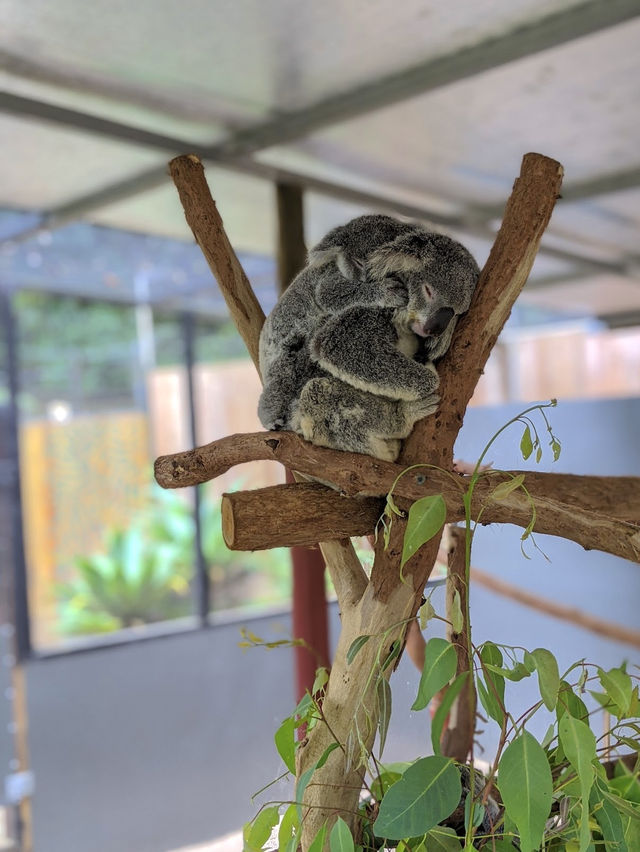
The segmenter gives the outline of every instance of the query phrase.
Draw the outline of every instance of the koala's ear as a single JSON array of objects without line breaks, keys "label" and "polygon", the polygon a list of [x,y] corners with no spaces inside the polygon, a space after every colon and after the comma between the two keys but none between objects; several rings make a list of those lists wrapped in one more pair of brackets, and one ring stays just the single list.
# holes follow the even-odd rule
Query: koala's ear
[{"label": "koala's ear", "polygon": [[349,254],[344,250],[340,250],[336,256],[336,263],[341,274],[350,281],[360,281],[364,279],[365,275],[365,263],[359,258]]}]

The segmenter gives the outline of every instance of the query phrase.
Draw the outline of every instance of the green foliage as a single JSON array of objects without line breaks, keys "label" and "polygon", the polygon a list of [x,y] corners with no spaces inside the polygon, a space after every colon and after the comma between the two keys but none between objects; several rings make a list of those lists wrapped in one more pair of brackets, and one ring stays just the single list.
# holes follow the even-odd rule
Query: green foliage
[{"label": "green foliage", "polygon": [[[607,671],[581,659],[561,673],[555,655],[545,648],[526,649],[487,641],[479,648],[472,643],[468,606],[461,607],[459,598],[450,615],[454,634],[466,633],[469,655],[467,671],[458,672],[457,648],[447,640],[433,637],[426,645],[423,669],[412,711],[424,710],[439,693],[439,702],[431,721],[431,739],[434,755],[408,764],[382,764],[368,753],[366,741],[373,730],[373,712],[363,706],[367,731],[362,733],[355,722],[344,743],[333,742],[318,762],[299,777],[295,796],[298,804],[317,769],[328,759],[333,748],[345,751],[347,767],[366,766],[371,780],[364,783],[369,795],[360,810],[355,840],[343,819],[324,825],[310,847],[315,852],[328,845],[330,852],[370,852],[395,847],[400,852],[471,852],[476,849],[497,852],[631,852],[640,849],[640,756],[633,771],[619,763],[612,778],[607,778],[601,761],[603,748],[591,729],[589,710],[582,697],[587,691],[618,720],[608,733],[610,755],[629,750],[640,755],[640,698],[637,673],[629,674],[625,665]],[[464,689],[475,690],[484,711],[501,728],[498,748],[487,779],[473,767],[461,767],[441,753],[440,737],[454,702]],[[359,635],[349,646],[345,660],[350,666],[365,647],[373,660],[367,684],[376,696],[380,750],[386,737],[391,710],[391,691],[384,673],[398,657],[402,644],[387,633]],[[417,500],[409,510],[402,565],[442,528],[446,514],[442,496]],[[275,735],[278,751],[291,770],[296,747],[294,732],[299,725],[322,724],[322,704],[309,694]],[[520,446],[524,458],[542,456],[542,442],[530,414],[539,410],[545,424],[554,461],[561,449],[543,410],[550,406],[532,406],[507,424],[519,422],[525,426]],[[509,680],[513,688],[535,674],[541,699],[515,719],[504,687]],[[532,538],[536,511],[526,489],[526,474],[518,474],[494,489],[488,499],[503,500],[518,489],[531,503],[531,519],[523,538]],[[466,582],[469,586],[470,543],[474,527],[469,516],[474,488],[483,473],[481,464],[496,435],[483,450],[463,496],[467,517]],[[551,719],[541,743],[526,728],[537,713]],[[385,539],[396,516],[404,516],[389,493],[385,513]],[[420,626],[438,617],[429,600],[420,609]],[[279,848],[294,852],[297,830],[288,828]],[[317,681],[324,689],[326,674]]]},{"label": "green foliage", "polygon": [[411,710],[420,710],[426,707],[438,691],[448,683],[454,675],[456,670],[456,657],[455,648],[447,640],[439,638],[432,638],[425,646],[425,659],[417,696],[412,706]]},{"label": "green foliage", "polygon": [[382,801],[379,813],[373,828],[377,836],[392,839],[412,838],[426,833],[449,815],[459,803],[462,791],[459,772],[451,759],[434,756],[421,759],[409,767],[398,782],[392,786]]},{"label": "green foliage", "polygon": [[533,736],[526,731],[522,731],[503,752],[498,768],[498,786],[506,811],[517,827],[519,833],[522,852],[532,852],[540,848],[547,818],[550,812],[552,801],[552,777],[547,757],[543,749]]},{"label": "green foliage", "polygon": [[[64,635],[103,633],[134,625],[157,622],[188,615],[193,611],[191,585],[193,581],[195,558],[194,546],[195,526],[191,505],[178,494],[153,486],[148,505],[136,515],[126,529],[113,529],[106,532],[103,551],[75,559],[76,577],[58,586],[59,628]],[[201,502],[201,521],[204,555],[210,572],[214,607],[220,609],[247,602],[247,583],[254,604],[289,597],[290,563],[285,549],[239,555],[228,550],[222,537],[219,498],[211,499],[205,496]],[[264,591],[251,579],[259,574],[269,578],[269,589]]]},{"label": "green foliage", "polygon": [[443,528],[446,518],[446,503],[441,495],[423,497],[414,502],[409,511],[409,515],[404,539],[401,563],[401,569],[411,557],[418,551],[420,547],[439,533]]}]

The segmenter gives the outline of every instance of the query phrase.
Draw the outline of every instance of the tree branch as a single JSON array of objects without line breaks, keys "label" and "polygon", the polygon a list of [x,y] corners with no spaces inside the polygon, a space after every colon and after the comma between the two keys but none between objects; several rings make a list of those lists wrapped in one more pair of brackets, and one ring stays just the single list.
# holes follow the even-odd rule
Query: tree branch
[{"label": "tree branch", "polygon": [[180,156],[170,161],[169,171],[178,191],[187,221],[217,281],[233,319],[259,373],[258,345],[260,332],[265,319],[264,313],[238,260],[225,232],[223,223],[206,181],[202,164],[198,157],[192,154]]},{"label": "tree branch", "polygon": [[[280,546],[311,545],[315,542],[371,534],[385,508],[382,498],[347,498],[321,484],[308,483],[304,485],[274,486],[257,490],[223,495],[223,533],[229,549],[251,551]],[[495,500],[490,496],[497,484],[511,481],[514,472],[495,473],[480,480],[475,487],[471,509],[471,517],[482,524],[507,523],[526,529],[532,520],[532,501],[537,514],[533,532],[562,537],[575,542],[588,550],[601,550],[634,562],[640,562],[640,525],[617,519],[616,505],[609,505],[606,512],[590,510],[576,502],[570,503],[556,499],[555,480],[563,475],[539,474],[536,484],[525,481],[531,500],[521,491],[513,491],[503,499]],[[400,508],[407,509],[412,502],[427,495],[442,494],[447,508],[447,523],[465,520],[461,493],[470,477],[461,477],[460,490],[439,472],[422,485],[409,481],[403,486],[402,479],[393,493]],[[624,492],[617,494],[617,500],[624,501]],[[394,525],[401,525],[401,519],[394,518]]]}]

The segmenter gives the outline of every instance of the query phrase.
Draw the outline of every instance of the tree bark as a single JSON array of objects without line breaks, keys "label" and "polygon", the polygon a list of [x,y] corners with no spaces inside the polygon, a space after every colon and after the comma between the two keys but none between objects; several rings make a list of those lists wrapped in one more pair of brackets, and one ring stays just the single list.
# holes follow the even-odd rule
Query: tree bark
[{"label": "tree bark", "polygon": [[[253,491],[224,494],[222,503],[224,539],[230,549],[251,551],[280,546],[303,545],[310,546],[319,541],[373,534],[384,509],[384,500],[377,498],[348,499],[334,490],[317,483],[306,483],[302,485],[274,486]],[[563,481],[564,475],[547,474],[526,476],[524,482],[530,497],[517,489],[498,501],[491,496],[497,485],[509,482],[518,471],[504,472],[493,471],[484,475],[475,486],[471,508],[471,518],[481,524],[508,523],[528,529],[534,506],[536,514],[534,533],[553,535],[572,540],[588,550],[595,549],[640,563],[640,526],[617,518],[618,507],[626,503],[626,491],[621,487],[611,494],[613,502],[597,511],[585,508],[590,503],[599,503],[599,477],[584,477],[586,483],[581,492],[581,502],[564,502],[556,497],[558,480]],[[407,477],[405,483],[402,478],[394,491],[394,498],[399,507],[408,509],[410,503],[424,496],[441,494],[445,500],[448,523],[463,521],[465,516],[462,495],[471,477],[459,477],[457,483],[438,471],[422,485]],[[589,480],[594,481],[594,498],[590,500]]]},{"label": "tree bark", "polygon": [[[418,423],[404,445],[400,460],[404,466],[423,461],[448,471],[452,468],[453,448],[467,405],[493,346],[529,273],[542,235],[551,215],[562,179],[562,169],[557,162],[535,154],[524,157],[520,178],[516,182],[505,212],[505,218],[475,292],[469,312],[458,325],[449,351],[439,364],[441,406],[435,414]],[[387,631],[397,630],[403,638],[406,626],[418,609],[425,583],[435,561],[438,545],[434,538],[405,564],[402,576],[399,569],[405,522],[395,517],[388,549],[378,540],[371,580],[367,586],[357,618],[343,618],[343,633],[352,639],[356,622],[361,634],[387,635]],[[341,638],[328,686],[333,702],[325,711],[325,721],[315,726],[298,754],[299,771],[311,768],[319,750],[331,737],[336,725],[358,718],[359,707],[376,708],[376,678],[363,679],[358,690],[349,687],[355,672],[345,659],[349,641]],[[353,788],[350,767],[343,751],[336,749],[328,762],[314,773],[315,786],[306,788],[304,802],[307,813],[302,836],[303,848],[307,848],[326,819],[331,822],[339,815],[354,827],[359,791]],[[360,738],[362,753],[371,752],[378,716],[375,712],[368,728]],[[343,789],[343,795],[328,808],[324,790]],[[358,655],[361,664],[372,653]]]},{"label": "tree bark", "polygon": [[[468,671],[471,675],[452,705],[447,725],[444,730],[440,742],[443,754],[453,758],[461,763],[465,763],[472,752],[475,729],[475,719],[477,698],[473,679],[469,664],[470,659],[466,617],[468,609],[468,592],[465,560],[466,532],[463,528],[451,526],[447,532],[448,571],[446,592],[447,636],[457,652],[456,676]],[[459,633],[453,625],[456,592],[458,597],[460,610],[465,620]]]}]

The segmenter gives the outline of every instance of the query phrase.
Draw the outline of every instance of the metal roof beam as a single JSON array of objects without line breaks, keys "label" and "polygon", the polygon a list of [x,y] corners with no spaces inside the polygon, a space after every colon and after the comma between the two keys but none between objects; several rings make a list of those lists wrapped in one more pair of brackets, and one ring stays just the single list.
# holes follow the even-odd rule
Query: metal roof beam
[{"label": "metal roof beam", "polygon": [[[505,34],[489,38],[479,44],[430,60],[335,96],[293,113],[287,113],[236,133],[226,140],[213,145],[191,144],[186,140],[164,135],[7,93],[0,93],[0,110],[11,114],[32,117],[115,139],[159,149],[175,154],[191,151],[210,161],[224,163],[264,148],[293,141],[328,126],[427,92],[626,21],[640,15],[639,0],[591,0],[579,5],[520,26]],[[78,211],[77,215],[127,197],[127,186],[131,195],[160,184],[167,178],[163,167],[153,169],[64,206]]]}]

